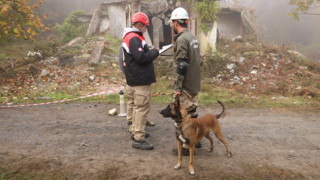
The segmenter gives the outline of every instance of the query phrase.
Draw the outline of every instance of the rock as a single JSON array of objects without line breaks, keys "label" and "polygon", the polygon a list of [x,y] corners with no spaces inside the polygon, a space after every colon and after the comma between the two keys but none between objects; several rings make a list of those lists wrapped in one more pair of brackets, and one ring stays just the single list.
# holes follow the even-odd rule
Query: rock
[{"label": "rock", "polygon": [[0,67],[0,72],[4,72],[8,70],[8,69],[13,67],[13,64],[11,63],[5,62],[1,62]]},{"label": "rock", "polygon": [[253,70],[249,73],[253,74],[257,74],[258,72],[258,70],[256,69]]},{"label": "rock", "polygon": [[90,76],[89,75],[89,80],[92,81],[94,81],[95,77],[94,75]]},{"label": "rock", "polygon": [[31,64],[28,69],[31,73],[36,74],[40,71],[40,69],[36,67],[32,64]]},{"label": "rock", "polygon": [[235,75],[233,79],[234,81],[234,85],[239,84],[241,80],[238,76]]},{"label": "rock", "polygon": [[75,55],[61,55],[59,59],[60,59],[59,61],[59,65],[62,66],[70,65],[74,64],[75,61],[74,56]]},{"label": "rock", "polygon": [[80,45],[81,46],[85,41],[86,40],[82,37],[77,37],[79,38],[76,38],[70,41],[67,45],[68,46],[75,46]]},{"label": "rock", "polygon": [[50,73],[45,69],[44,68],[41,72],[40,77],[44,77],[48,75]]},{"label": "rock", "polygon": [[88,62],[91,56],[90,54],[81,54],[83,55],[75,56],[74,55],[74,60],[73,64],[76,65]]},{"label": "rock", "polygon": [[98,41],[97,42],[96,40],[95,45],[91,54],[91,57],[89,59],[89,64],[92,65],[97,65],[100,59],[101,54],[104,48],[104,41],[100,40]]},{"label": "rock", "polygon": [[246,59],[244,57],[240,57],[239,60],[239,62],[242,62]]},{"label": "rock", "polygon": [[88,28],[87,31],[86,35],[89,36],[93,35],[96,31],[99,24],[100,19],[99,14],[100,16],[100,8],[98,8],[94,10],[93,15]]},{"label": "rock", "polygon": [[237,36],[233,38],[232,37],[232,41],[241,41],[242,39],[242,37],[243,36],[239,35]]},{"label": "rock", "polygon": [[228,69],[230,73],[234,73],[235,64],[227,64],[227,69]]},{"label": "rock", "polygon": [[29,51],[27,54],[27,57],[36,57],[40,59],[42,58],[42,56],[40,52],[33,52]]},{"label": "rock", "polygon": [[107,19],[103,19],[101,22],[100,28],[99,31],[100,33],[104,32],[108,30],[110,26],[110,22],[109,19],[105,18]]},{"label": "rock", "polygon": [[117,112],[116,108],[112,108],[114,109],[109,110],[108,114],[112,116],[114,116],[118,113]]}]

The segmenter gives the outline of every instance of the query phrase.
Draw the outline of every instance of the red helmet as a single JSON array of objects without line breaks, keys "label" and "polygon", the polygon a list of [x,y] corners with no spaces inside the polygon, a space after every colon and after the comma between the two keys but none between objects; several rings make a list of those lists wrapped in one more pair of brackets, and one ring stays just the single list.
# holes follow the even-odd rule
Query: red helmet
[{"label": "red helmet", "polygon": [[148,26],[149,26],[149,19],[148,17],[145,13],[141,12],[137,12],[139,13],[135,13],[131,19],[132,24],[133,23],[140,22],[145,25]]}]

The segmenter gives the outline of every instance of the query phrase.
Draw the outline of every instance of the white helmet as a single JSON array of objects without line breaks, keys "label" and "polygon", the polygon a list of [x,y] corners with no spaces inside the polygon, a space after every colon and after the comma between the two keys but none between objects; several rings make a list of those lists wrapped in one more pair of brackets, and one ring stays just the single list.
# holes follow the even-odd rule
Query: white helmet
[{"label": "white helmet", "polygon": [[174,20],[178,20],[182,19],[184,20],[189,19],[188,13],[187,12],[184,8],[180,7],[179,7],[175,9],[174,9],[171,15],[170,21]]}]

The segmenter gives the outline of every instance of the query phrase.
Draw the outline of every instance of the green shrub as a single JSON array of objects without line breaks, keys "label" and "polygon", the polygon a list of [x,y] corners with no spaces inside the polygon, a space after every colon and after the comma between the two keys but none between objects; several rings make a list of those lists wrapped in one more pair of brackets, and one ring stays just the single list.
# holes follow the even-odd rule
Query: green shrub
[{"label": "green shrub", "polygon": [[47,41],[43,41],[35,42],[34,48],[33,48],[35,52],[41,52],[42,57],[45,58],[52,56],[56,54],[60,45],[61,45],[61,41],[54,37],[51,37],[53,38],[49,38]]},{"label": "green shrub", "polygon": [[203,76],[206,77],[214,77],[218,75],[223,69],[224,68],[225,68],[228,63],[228,61],[224,60],[218,53],[214,53],[213,55],[203,57],[204,61],[203,62]]},{"label": "green shrub", "polygon": [[107,35],[103,37],[105,38],[107,42],[107,46],[106,50],[108,54],[117,54],[119,49],[119,47],[122,42],[122,40],[116,37],[110,35]]},{"label": "green shrub", "polygon": [[1,61],[5,60],[6,56],[5,54],[0,54],[0,61]]},{"label": "green shrub", "polygon": [[88,23],[83,23],[79,21],[78,20],[79,17],[87,14],[86,11],[80,10],[78,11],[71,12],[69,16],[65,19],[63,24],[62,25],[58,24],[55,25],[54,30],[58,31],[61,36],[61,40],[65,43],[66,43],[77,37],[81,36],[85,36],[88,27]]}]

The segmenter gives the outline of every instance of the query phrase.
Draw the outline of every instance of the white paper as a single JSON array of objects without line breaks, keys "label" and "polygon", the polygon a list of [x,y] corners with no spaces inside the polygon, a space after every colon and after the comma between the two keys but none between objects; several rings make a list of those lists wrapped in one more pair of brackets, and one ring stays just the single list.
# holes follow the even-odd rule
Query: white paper
[{"label": "white paper", "polygon": [[159,54],[161,54],[172,47],[173,47],[173,44],[168,44],[170,45],[163,46],[162,49],[159,50]]}]

